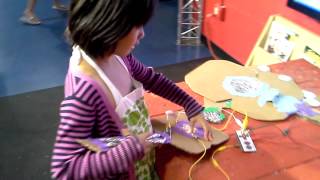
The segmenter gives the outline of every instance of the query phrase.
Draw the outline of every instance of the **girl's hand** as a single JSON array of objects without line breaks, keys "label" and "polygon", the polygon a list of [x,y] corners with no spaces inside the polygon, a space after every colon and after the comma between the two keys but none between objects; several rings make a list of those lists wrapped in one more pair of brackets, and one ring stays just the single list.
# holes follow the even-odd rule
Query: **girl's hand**
[{"label": "girl's hand", "polygon": [[199,113],[199,114],[195,116],[190,119],[190,125],[192,130],[194,128],[196,124],[200,124],[204,130],[204,139],[208,141],[212,141],[213,139],[213,137],[210,125],[209,124],[204,118],[202,114],[203,113]]}]

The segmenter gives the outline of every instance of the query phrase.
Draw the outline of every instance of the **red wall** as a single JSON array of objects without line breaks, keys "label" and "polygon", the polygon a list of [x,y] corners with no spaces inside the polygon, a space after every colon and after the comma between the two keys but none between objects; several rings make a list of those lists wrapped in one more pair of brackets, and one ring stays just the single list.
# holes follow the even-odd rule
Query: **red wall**
[{"label": "red wall", "polygon": [[204,0],[204,21],[202,29],[203,35],[207,37],[212,42],[222,49],[231,56],[244,65],[253,47],[270,15],[278,14],[287,18],[305,28],[319,35],[320,35],[320,22],[317,21],[291,8],[287,7],[287,0],[224,0],[224,5],[226,6],[225,16],[222,22],[218,16],[212,16],[213,8],[215,4],[220,4],[223,0]]}]

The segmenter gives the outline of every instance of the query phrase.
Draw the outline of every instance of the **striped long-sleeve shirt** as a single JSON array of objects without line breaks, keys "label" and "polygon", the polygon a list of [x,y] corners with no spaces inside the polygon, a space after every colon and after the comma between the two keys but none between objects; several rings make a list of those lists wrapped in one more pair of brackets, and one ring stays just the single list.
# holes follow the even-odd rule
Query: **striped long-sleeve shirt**
[{"label": "striped long-sleeve shirt", "polygon": [[[77,139],[81,139],[101,137],[109,137],[121,135],[121,122],[117,116],[114,108],[110,105],[110,101],[96,81],[82,73],[76,73],[69,70],[65,83],[65,97],[60,106],[60,123],[58,127],[56,139],[54,146],[51,165],[52,177],[55,179],[123,179],[128,178],[128,172],[133,163],[144,156],[143,146],[136,137],[131,136],[119,145],[105,152],[97,153],[88,150],[76,142]],[[133,78],[142,83],[145,89],[150,91],[175,103],[182,106],[185,110],[189,118],[194,116],[204,109],[191,97],[160,73],[156,73],[153,69],[145,66],[131,55],[123,59]]]}]

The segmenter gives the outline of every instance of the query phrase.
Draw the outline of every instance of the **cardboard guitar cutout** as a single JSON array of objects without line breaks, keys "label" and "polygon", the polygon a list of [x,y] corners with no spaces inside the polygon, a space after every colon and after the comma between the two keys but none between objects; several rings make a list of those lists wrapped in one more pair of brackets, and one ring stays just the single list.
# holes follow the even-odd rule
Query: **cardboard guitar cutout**
[{"label": "cardboard guitar cutout", "polygon": [[185,77],[185,81],[192,90],[200,95],[204,96],[204,105],[207,106],[221,105],[221,103],[217,103],[225,100],[232,99],[232,109],[243,114],[247,113],[249,117],[257,120],[270,121],[274,121],[283,120],[287,118],[289,114],[278,112],[271,102],[266,103],[264,106],[260,107],[257,102],[259,97],[246,97],[231,95],[228,91],[224,89],[223,84],[225,77],[230,76],[246,76],[256,78],[260,81],[267,83],[272,88],[278,89],[282,95],[292,96],[300,100],[303,98],[303,94],[299,86],[293,81],[284,81],[279,79],[277,74],[269,72],[262,72],[253,67],[245,67],[226,60],[211,60],[204,63],[189,73]]},{"label": "cardboard guitar cutout", "polygon": [[[198,154],[204,151],[204,146],[199,143],[197,139],[187,137],[175,132],[176,131],[172,131],[172,138],[171,145],[172,145],[179,149],[189,153],[192,154]],[[203,143],[206,149],[209,149],[210,147],[219,145],[225,142],[229,139],[229,136],[223,132],[215,129],[211,128],[212,136],[213,134],[213,139],[212,141],[208,141],[202,140]],[[158,131],[162,132],[165,131],[166,127],[168,126],[168,122],[165,115],[154,118],[151,121],[154,131]],[[177,119],[177,121],[181,120],[185,120],[188,118],[184,115],[179,115]],[[171,127],[175,126],[175,121],[170,120]]]}]

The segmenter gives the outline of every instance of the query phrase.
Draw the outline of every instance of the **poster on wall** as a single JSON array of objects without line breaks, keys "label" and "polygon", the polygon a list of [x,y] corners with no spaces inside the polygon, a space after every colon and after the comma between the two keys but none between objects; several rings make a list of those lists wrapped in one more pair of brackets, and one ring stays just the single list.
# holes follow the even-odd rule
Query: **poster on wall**
[{"label": "poster on wall", "polygon": [[264,48],[264,50],[276,57],[280,59],[283,62],[288,61],[290,56],[291,56],[294,46],[295,45],[293,40],[296,35],[296,33],[295,33],[289,29],[278,22],[274,21],[271,25]]}]

